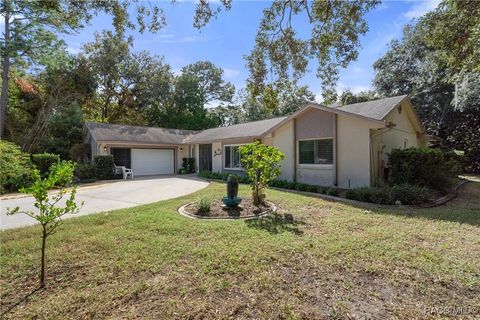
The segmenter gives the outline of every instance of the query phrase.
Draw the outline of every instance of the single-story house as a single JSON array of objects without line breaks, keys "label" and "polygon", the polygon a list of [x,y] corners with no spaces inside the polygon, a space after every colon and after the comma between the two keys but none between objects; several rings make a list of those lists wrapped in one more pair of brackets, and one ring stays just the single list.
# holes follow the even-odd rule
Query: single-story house
[{"label": "single-story house", "polygon": [[183,157],[195,157],[197,171],[207,170],[218,172],[230,172],[241,173],[242,169],[238,146],[258,140],[265,144],[277,147],[284,153],[285,159],[281,165],[281,179],[312,184],[348,188],[372,185],[376,181],[383,178],[388,167],[387,154],[394,148],[421,147],[427,145],[428,137],[425,133],[408,96],[403,95],[378,100],[341,106],[327,106],[311,103],[291,115],[287,116],[198,131],[183,130],[98,123],[86,123],[88,142],[91,146],[91,155],[112,154],[116,165],[124,165],[133,169],[135,175],[174,174],[181,166]]}]

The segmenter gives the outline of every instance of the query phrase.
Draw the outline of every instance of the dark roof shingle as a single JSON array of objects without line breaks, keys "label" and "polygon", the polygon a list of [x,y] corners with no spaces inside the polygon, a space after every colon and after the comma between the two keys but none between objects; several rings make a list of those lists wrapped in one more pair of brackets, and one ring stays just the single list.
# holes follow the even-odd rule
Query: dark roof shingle
[{"label": "dark roof shingle", "polygon": [[[199,143],[209,143],[222,140],[231,139],[254,138],[262,137],[270,130],[290,117],[287,116],[269,119],[256,121],[228,126],[197,131],[135,126],[88,122],[86,125],[93,137],[97,141],[109,141],[166,144]],[[379,121],[383,121],[384,117],[396,106],[408,96],[406,95],[393,97],[358,103],[341,106],[334,104],[327,107],[322,107],[325,111],[335,110]]]},{"label": "dark roof shingle", "polygon": [[406,95],[397,96],[365,102],[346,105],[340,106],[337,104],[333,104],[329,106],[329,107],[362,116],[377,120],[381,120],[396,106],[403,100],[408,96]]},{"label": "dark roof shingle", "polygon": [[86,125],[93,137],[97,141],[108,141],[129,142],[165,144],[181,144],[183,140],[195,133],[197,131],[173,129],[169,129],[154,127],[148,127],[124,125],[101,123],[87,122]]},{"label": "dark roof shingle", "polygon": [[187,138],[184,142],[191,143],[204,143],[227,139],[244,138],[253,138],[260,137],[272,128],[287,118],[286,116],[282,117],[256,121],[217,128],[207,129]]}]

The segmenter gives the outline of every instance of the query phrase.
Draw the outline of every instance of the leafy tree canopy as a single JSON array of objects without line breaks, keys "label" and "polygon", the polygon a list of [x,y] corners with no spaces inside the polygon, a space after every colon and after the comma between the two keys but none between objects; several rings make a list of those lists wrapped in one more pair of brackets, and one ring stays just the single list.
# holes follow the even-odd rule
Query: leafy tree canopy
[{"label": "leafy tree canopy", "polygon": [[[335,86],[339,76],[339,67],[345,68],[358,57],[359,36],[365,34],[368,30],[364,15],[380,2],[375,0],[345,1],[341,0],[289,1],[275,0],[270,8],[266,9],[257,32],[254,48],[247,58],[247,65],[250,71],[249,84],[254,94],[261,93],[266,80],[279,81],[287,79],[297,80],[307,72],[310,60],[316,60],[317,66],[317,77],[321,79],[324,100],[328,103],[336,100],[336,93]],[[304,30],[306,22],[309,27],[309,35]]]},{"label": "leafy tree canopy", "polygon": [[343,92],[339,98],[338,103],[339,101],[340,105],[345,105],[369,101],[378,99],[381,97],[374,91],[370,90],[366,91],[362,91],[358,93],[354,93],[350,90],[348,89]]},{"label": "leafy tree canopy", "polygon": [[457,73],[457,67],[453,66],[445,59],[445,50],[429,46],[429,29],[425,28],[426,18],[435,16],[428,14],[423,18],[423,22],[415,25],[407,25],[404,30],[404,35],[402,39],[392,41],[391,46],[385,55],[374,63],[375,76],[374,83],[376,89],[381,95],[390,96],[402,94],[409,94],[416,109],[428,133],[439,136],[442,140],[441,146],[449,150],[454,149],[464,151],[467,169],[476,172],[480,172],[480,132],[478,128],[480,124],[480,112],[478,94],[480,89],[478,73],[469,73],[464,71]]},{"label": "leafy tree canopy", "polygon": [[186,77],[190,77],[196,81],[199,91],[202,105],[215,101],[224,102],[231,102],[235,91],[233,84],[226,82],[223,78],[223,69],[215,66],[212,62],[206,61],[200,61],[190,64],[182,68],[182,76]]},{"label": "leafy tree canopy", "polygon": [[439,51],[439,57],[447,66],[452,76],[462,72],[480,72],[480,2],[476,0],[444,0],[440,4],[434,11],[428,13],[420,19],[419,24],[426,30],[424,38],[426,45]]},{"label": "leafy tree canopy", "polygon": [[[103,12],[113,17],[113,25],[118,33],[123,34],[126,28],[137,29],[141,32],[148,30],[154,32],[159,30],[165,24],[163,12],[158,6],[137,1],[115,0],[76,1],[72,0],[40,1],[14,0],[2,0],[0,4],[0,15],[4,18],[3,30],[0,39],[2,74],[2,86],[0,96],[0,137],[3,134],[8,101],[8,92],[11,67],[26,67],[45,63],[45,60],[54,61],[52,53],[64,43],[57,38],[57,33],[73,33],[82,28],[96,15]],[[130,10],[131,6],[135,6],[136,12],[132,15]]]}]

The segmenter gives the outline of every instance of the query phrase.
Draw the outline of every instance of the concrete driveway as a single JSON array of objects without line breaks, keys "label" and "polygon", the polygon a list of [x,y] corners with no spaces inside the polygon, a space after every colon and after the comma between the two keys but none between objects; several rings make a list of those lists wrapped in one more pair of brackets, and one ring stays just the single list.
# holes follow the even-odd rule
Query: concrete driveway
[{"label": "concrete driveway", "polygon": [[[166,176],[158,177],[141,178],[133,180],[119,180],[109,181],[96,185],[84,186],[78,187],[76,199],[78,204],[84,201],[84,205],[78,214],[64,217],[77,216],[136,206],[174,198],[192,193],[208,186],[208,182],[199,179],[194,176]],[[10,199],[7,195],[6,199],[1,199],[0,230],[8,229],[35,224],[37,221],[21,213],[9,216],[6,215],[6,209],[18,206],[24,210],[37,210],[33,205],[34,201],[33,197],[14,197]]]}]

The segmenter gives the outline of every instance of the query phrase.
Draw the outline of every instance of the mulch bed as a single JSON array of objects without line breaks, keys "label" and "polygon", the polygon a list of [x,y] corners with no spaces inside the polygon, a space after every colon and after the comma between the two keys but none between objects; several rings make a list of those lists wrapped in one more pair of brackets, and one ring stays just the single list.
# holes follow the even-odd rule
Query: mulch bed
[{"label": "mulch bed", "polygon": [[239,207],[235,208],[229,208],[225,206],[221,200],[217,200],[213,201],[210,208],[210,212],[201,214],[198,211],[195,203],[190,204],[185,207],[185,211],[189,214],[193,216],[205,217],[214,218],[243,218],[261,215],[273,208],[267,203],[263,203],[258,206],[254,206],[251,198],[244,198],[241,203]]}]

